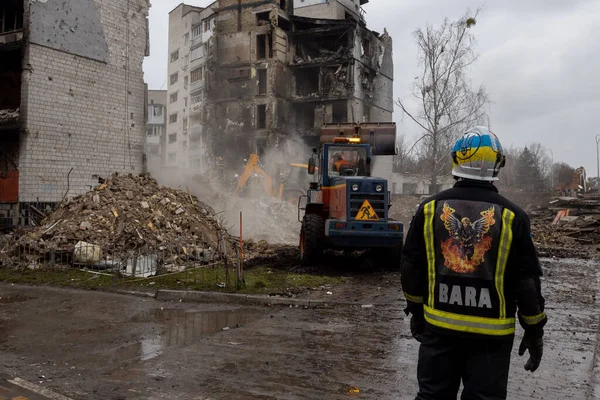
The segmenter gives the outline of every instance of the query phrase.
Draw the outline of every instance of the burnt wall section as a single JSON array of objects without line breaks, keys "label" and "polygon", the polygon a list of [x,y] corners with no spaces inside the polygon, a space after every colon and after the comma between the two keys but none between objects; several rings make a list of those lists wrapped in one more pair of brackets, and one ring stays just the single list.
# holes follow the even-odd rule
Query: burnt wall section
[{"label": "burnt wall section", "polygon": [[[25,59],[26,70],[23,75],[24,96],[23,101],[24,132],[21,139],[19,167],[20,173],[20,202],[60,202],[65,194],[71,196],[83,193],[98,183],[98,177],[106,177],[113,173],[139,173],[144,170],[145,118],[145,86],[143,79],[142,63],[147,50],[147,26],[148,0],[96,0],[101,28],[96,29],[98,41],[106,40],[108,52],[104,62],[34,43],[30,44]],[[48,0],[47,4],[59,2]]]},{"label": "burnt wall section", "polygon": [[100,15],[99,8],[104,1],[100,0],[48,0],[44,1],[32,0],[30,6],[30,42],[68,53],[103,62],[108,62],[109,49]]}]

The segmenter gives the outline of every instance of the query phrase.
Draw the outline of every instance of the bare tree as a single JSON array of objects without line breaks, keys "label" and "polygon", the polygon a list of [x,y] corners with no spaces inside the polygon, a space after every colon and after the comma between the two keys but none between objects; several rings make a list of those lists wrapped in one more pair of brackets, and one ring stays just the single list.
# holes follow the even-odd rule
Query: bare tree
[{"label": "bare tree", "polygon": [[397,138],[398,155],[394,156],[393,163],[393,171],[397,173],[414,172],[416,163],[414,156],[410,153],[411,145],[407,142],[405,134],[400,134]]},{"label": "bare tree", "polygon": [[552,175],[552,159],[551,155],[550,150],[537,141],[527,146],[529,150],[532,153],[536,161],[536,165],[541,174],[545,181],[545,186],[551,187]]},{"label": "bare tree", "polygon": [[439,27],[428,26],[424,29],[419,29],[414,33],[419,51],[419,60],[423,71],[415,80],[412,93],[419,103],[419,109],[411,111],[406,107],[406,102],[399,99],[395,102],[423,131],[422,136],[417,140],[419,156],[426,159],[428,179],[432,185],[437,185],[439,176],[450,169],[449,149],[455,139],[469,127],[485,120],[486,107],[489,103],[489,98],[483,86],[473,89],[467,77],[468,67],[476,61],[477,55],[474,50],[475,37],[470,30],[476,23],[477,11],[473,16],[468,12],[460,19],[456,21],[445,20]]}]

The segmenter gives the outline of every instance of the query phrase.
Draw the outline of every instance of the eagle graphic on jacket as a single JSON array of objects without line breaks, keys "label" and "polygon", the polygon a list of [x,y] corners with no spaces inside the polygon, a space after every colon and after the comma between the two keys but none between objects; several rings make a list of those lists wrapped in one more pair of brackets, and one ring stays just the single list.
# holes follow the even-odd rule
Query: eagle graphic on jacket
[{"label": "eagle graphic on jacket", "polygon": [[443,206],[443,211],[440,217],[443,222],[445,228],[449,234],[449,239],[442,243],[442,252],[446,261],[445,265],[449,268],[457,272],[470,272],[483,262],[483,257],[490,247],[491,243],[491,237],[485,235],[489,232],[491,226],[495,224],[494,215],[495,210],[494,206],[480,212],[481,217],[474,221],[467,217],[458,218],[455,214],[457,212],[446,202]]}]

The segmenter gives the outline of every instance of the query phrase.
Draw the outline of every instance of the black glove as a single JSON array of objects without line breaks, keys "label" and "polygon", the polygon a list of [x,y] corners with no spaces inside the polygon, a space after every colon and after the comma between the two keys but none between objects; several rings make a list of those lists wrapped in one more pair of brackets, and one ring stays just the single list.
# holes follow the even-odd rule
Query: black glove
[{"label": "black glove", "polygon": [[425,319],[421,316],[417,316],[413,314],[410,321],[410,327],[412,336],[418,341],[421,342],[422,340],[422,336],[425,330],[425,326],[426,324]]},{"label": "black glove", "polygon": [[520,345],[518,354],[521,356],[528,350],[530,356],[524,367],[528,371],[532,372],[536,371],[540,364],[543,354],[543,338],[536,339],[530,338],[526,333],[522,340]]}]

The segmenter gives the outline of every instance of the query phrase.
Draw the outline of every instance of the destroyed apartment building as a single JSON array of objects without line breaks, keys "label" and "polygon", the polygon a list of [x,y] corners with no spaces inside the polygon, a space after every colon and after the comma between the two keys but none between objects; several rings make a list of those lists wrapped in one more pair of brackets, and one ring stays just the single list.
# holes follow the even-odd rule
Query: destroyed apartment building
[{"label": "destroyed apartment building", "polygon": [[144,168],[144,152],[146,116],[142,61],[149,53],[148,18],[149,0],[109,0],[47,1],[3,0],[0,4],[0,157],[0,225],[29,224],[67,197],[84,193],[98,184],[99,178],[110,176],[114,172],[142,172]]},{"label": "destroyed apartment building", "polygon": [[388,122],[392,120],[393,104],[393,75],[392,40],[385,30],[381,33],[367,29],[361,6],[369,0],[290,1],[218,0],[203,8],[182,4],[170,12],[166,160],[166,167],[201,173],[210,170],[217,157],[223,157],[228,168],[239,169],[250,153],[257,153],[261,158],[277,147],[284,159],[294,158],[305,162],[306,155],[285,144],[298,137],[307,149],[318,145],[318,131],[324,122]]}]

